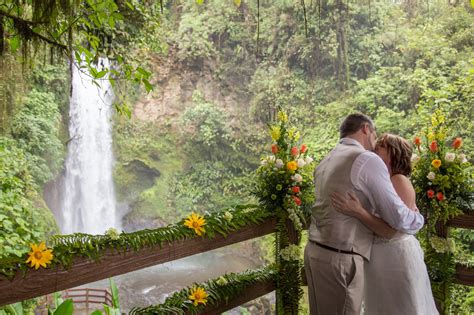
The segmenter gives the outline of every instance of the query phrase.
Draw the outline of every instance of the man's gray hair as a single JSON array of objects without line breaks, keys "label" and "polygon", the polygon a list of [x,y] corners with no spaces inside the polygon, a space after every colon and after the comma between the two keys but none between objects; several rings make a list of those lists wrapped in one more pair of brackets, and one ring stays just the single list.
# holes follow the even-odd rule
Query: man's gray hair
[{"label": "man's gray hair", "polygon": [[375,130],[375,127],[373,121],[366,115],[359,113],[355,113],[347,116],[343,121],[340,126],[339,130],[340,134],[340,138],[343,138],[355,133],[365,124],[367,124],[372,128],[370,129]]}]

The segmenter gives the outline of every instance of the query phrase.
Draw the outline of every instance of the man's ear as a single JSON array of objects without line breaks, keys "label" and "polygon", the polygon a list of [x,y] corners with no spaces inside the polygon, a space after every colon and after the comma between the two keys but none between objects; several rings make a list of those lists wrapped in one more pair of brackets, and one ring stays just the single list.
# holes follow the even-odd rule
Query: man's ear
[{"label": "man's ear", "polygon": [[369,132],[370,134],[370,129],[369,125],[365,124],[364,124],[361,129],[364,134],[367,135]]}]

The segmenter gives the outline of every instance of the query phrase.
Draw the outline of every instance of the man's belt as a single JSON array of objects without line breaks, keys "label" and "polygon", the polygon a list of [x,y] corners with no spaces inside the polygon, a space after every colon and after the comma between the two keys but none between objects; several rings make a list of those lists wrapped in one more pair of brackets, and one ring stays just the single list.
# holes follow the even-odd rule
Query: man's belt
[{"label": "man's belt", "polygon": [[351,251],[343,250],[331,247],[320,243],[315,241],[310,241],[312,242],[318,246],[326,249],[332,251],[345,254],[358,255],[362,257],[362,255],[353,251]]}]

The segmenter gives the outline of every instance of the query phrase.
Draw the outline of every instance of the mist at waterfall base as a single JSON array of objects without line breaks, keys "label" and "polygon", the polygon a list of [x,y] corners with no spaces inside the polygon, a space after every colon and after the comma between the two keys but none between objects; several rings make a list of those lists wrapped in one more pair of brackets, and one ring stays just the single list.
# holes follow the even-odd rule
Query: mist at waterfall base
[{"label": "mist at waterfall base", "polygon": [[[114,186],[112,173],[114,161],[112,146],[112,138],[113,92],[107,80],[99,80],[99,88],[86,73],[81,73],[75,64],[72,79],[72,94],[70,100],[69,127],[70,139],[68,143],[68,150],[63,173],[57,180],[46,189],[46,199],[53,212],[62,233],[67,234],[75,233],[102,234],[111,227],[122,230],[121,219],[123,213],[118,213],[114,190]],[[248,240],[246,245],[242,243],[128,273],[114,277],[118,288],[122,312],[127,311],[134,307],[141,307],[161,303],[172,293],[196,282],[202,282],[230,272],[240,272],[258,267],[256,260],[251,258],[251,251],[242,251],[243,247],[250,248]],[[108,279],[80,286],[84,288],[108,288]],[[108,61],[101,59],[98,64],[108,66]],[[237,308],[229,314],[241,314]],[[75,314],[81,314],[81,309],[76,309]],[[273,296],[262,301],[274,300]]]},{"label": "mist at waterfall base", "polygon": [[[72,94],[70,100],[68,153],[66,158],[63,188],[61,199],[61,209],[58,223],[63,234],[69,234],[79,232],[93,234],[103,234],[110,227],[121,229],[120,219],[117,214],[112,173],[113,168],[112,133],[111,120],[112,116],[114,95],[108,80],[97,80],[98,86],[93,83],[91,78],[88,74],[80,72],[79,67],[75,64],[72,76]],[[98,63],[98,68],[109,65],[107,60],[101,59]]]}]

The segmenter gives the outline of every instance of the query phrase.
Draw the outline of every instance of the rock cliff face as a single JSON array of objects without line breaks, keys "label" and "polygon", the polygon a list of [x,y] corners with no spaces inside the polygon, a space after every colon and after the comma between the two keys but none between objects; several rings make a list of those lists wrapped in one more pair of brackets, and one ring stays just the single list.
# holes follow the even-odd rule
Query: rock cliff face
[{"label": "rock cliff face", "polygon": [[215,60],[197,60],[193,63],[180,63],[173,59],[171,52],[168,58],[163,58],[156,57],[152,59],[154,78],[153,83],[155,87],[154,91],[141,99],[134,106],[133,113],[135,118],[144,121],[153,122],[159,125],[170,125],[174,126],[181,113],[187,108],[192,105],[192,95],[194,91],[199,90],[207,101],[211,102],[224,109],[231,117],[237,115],[242,114],[242,106],[249,103],[250,99],[245,87],[242,83],[247,82],[250,78],[234,77],[228,78],[222,76],[220,66]]}]

